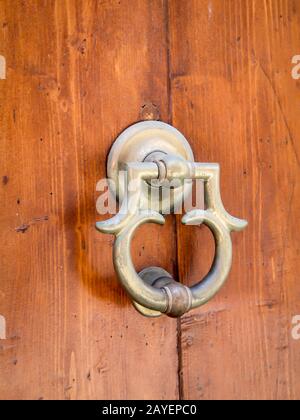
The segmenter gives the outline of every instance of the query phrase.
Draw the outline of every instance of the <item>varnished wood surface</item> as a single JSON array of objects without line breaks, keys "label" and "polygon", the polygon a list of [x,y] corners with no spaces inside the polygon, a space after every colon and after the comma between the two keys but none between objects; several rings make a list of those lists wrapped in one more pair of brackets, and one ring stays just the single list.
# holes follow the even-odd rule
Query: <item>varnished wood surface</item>
[{"label": "varnished wood surface", "polygon": [[[300,1],[251,1],[189,0],[185,2],[169,1],[172,111],[172,123],[183,131],[192,144],[198,161],[218,161],[222,167],[222,193],[225,206],[230,213],[249,219],[249,227],[242,233],[233,235],[234,253],[233,268],[226,287],[210,304],[183,317],[181,321],[181,393],[184,398],[209,399],[300,399],[300,342],[292,339],[292,318],[300,313],[299,252],[299,221],[300,207],[299,168],[300,96],[299,83],[291,78],[292,56],[299,54],[300,28]],[[181,280],[192,285],[209,267],[208,261],[212,261],[212,240],[205,230],[182,227],[178,223],[179,267]],[[192,250],[185,245],[193,244]]]},{"label": "varnished wood surface", "polygon": [[[300,210],[299,177],[299,82],[291,79],[292,57],[300,53],[300,3],[295,0],[120,0],[0,1],[0,54],[7,59],[6,80],[0,80],[0,241],[0,315],[6,317],[6,340],[0,339],[0,399],[184,398],[209,399],[300,398],[300,343],[291,339],[292,317],[300,313],[298,214]],[[228,212],[250,220],[248,230],[233,236],[234,254],[233,268],[226,287],[210,304],[186,315],[179,322],[166,318],[147,320],[136,313],[118,283],[112,265],[112,238],[95,231],[97,193],[96,182],[105,175],[105,161],[109,148],[119,132],[135,121],[153,118],[173,123],[190,141],[198,161],[218,161],[222,167],[222,196]],[[213,254],[213,242],[206,228],[181,227],[171,216],[164,227],[143,226],[137,234],[132,251],[137,269],[152,265],[163,266],[187,284],[193,284],[206,273]]]},{"label": "varnished wood surface", "polygon": [[[29,399],[178,398],[177,367],[177,339],[176,320],[164,318],[154,321],[142,317],[136,313],[117,281],[112,264],[112,237],[98,233],[94,226],[99,217],[96,212],[96,182],[105,176],[106,155],[114,139],[127,126],[152,114],[168,121],[168,85],[165,12],[163,1],[127,1],[0,1],[0,53],[7,59],[7,79],[0,80],[1,216],[0,222],[1,248],[0,287],[0,312],[7,321],[7,340],[0,340],[0,398]],[[172,272],[176,259],[174,223],[170,220],[165,227],[143,227],[137,236],[133,251],[138,269],[151,265],[163,265]]]}]

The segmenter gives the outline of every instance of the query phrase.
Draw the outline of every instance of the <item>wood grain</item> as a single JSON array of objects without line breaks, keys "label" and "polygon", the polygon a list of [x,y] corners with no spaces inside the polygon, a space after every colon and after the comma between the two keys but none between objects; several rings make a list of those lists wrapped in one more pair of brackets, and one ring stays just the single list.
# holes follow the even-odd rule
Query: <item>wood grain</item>
[{"label": "wood grain", "polygon": [[[226,287],[210,304],[183,317],[181,321],[181,397],[190,399],[300,399],[300,344],[291,337],[292,317],[300,313],[299,252],[299,217],[300,205],[299,174],[300,84],[291,77],[292,57],[299,53],[300,27],[300,3],[296,1],[187,0],[187,2],[169,1],[172,115],[173,124],[183,132],[191,142],[198,161],[218,161],[222,168],[222,192],[225,206],[231,214],[249,219],[249,226],[246,231],[233,236],[234,254],[233,269]],[[213,253],[212,241],[206,230],[181,227],[178,223],[178,262],[181,280],[189,284],[196,282],[207,269]],[[193,244],[191,253],[185,244]]]},{"label": "wood grain", "polygon": [[[30,1],[0,1],[0,52],[7,60],[7,79],[0,81],[0,119],[1,199],[0,237],[1,243],[0,291],[0,314],[6,318],[6,340],[0,340],[0,399],[81,399],[178,398],[176,321],[165,317],[155,321],[143,318],[135,312],[117,281],[112,264],[112,238],[96,231],[94,225],[100,217],[95,210],[97,181],[105,176],[106,156],[113,141],[124,128],[140,119],[153,117],[168,121],[168,85],[166,11],[163,1],[104,1],[88,0]],[[164,227],[145,226],[138,232],[133,251],[138,269],[150,265],[160,265],[172,272],[176,265],[175,226],[171,219]]]},{"label": "wood grain", "polygon": [[[34,1],[0,0],[0,55],[5,57],[7,66],[6,79],[0,79],[0,260],[0,399],[152,399],[300,399],[300,361],[299,342],[291,338],[292,318],[300,312],[298,215],[300,211],[299,171],[300,83],[291,77],[292,57],[300,53],[300,3],[295,0],[123,0],[52,0]],[[112,237],[98,233],[93,225],[100,217],[95,210],[97,181],[105,176],[105,162],[110,146],[120,131],[135,121],[151,118],[171,122],[184,133],[192,145],[197,161],[218,161],[222,167],[222,196],[228,211],[251,222],[245,232],[233,235],[234,255],[233,268],[227,285],[210,304],[183,317],[179,322],[166,318],[148,320],[136,314],[117,281],[112,264]],[[188,285],[197,282],[208,271],[213,254],[213,242],[207,228],[183,227],[169,217],[165,227],[145,226],[138,231],[132,250],[137,270],[149,265],[162,265]]]}]

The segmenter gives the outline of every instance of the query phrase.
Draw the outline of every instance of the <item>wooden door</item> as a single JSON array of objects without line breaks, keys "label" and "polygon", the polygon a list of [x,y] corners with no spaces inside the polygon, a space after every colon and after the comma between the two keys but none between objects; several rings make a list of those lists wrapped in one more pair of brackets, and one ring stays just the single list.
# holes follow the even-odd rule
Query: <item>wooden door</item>
[{"label": "wooden door", "polygon": [[[0,138],[1,198],[0,227],[1,243],[0,290],[0,399],[281,399],[300,399],[300,341],[292,334],[293,322],[300,311],[298,215],[300,210],[299,171],[300,87],[292,59],[299,54],[300,26],[300,2],[296,0],[59,0],[0,0]],[[216,161],[222,165],[222,198],[228,211],[249,220],[248,230],[234,236],[234,258],[232,271],[225,287],[212,302],[176,320],[165,317],[155,320],[142,317],[134,310],[116,278],[112,263],[112,237],[96,232],[96,182],[104,177],[107,153],[116,136],[128,125],[144,119],[158,119],[172,124],[184,133],[192,145],[197,161]],[[164,227],[147,225],[138,230],[132,251],[137,270],[152,264],[162,266],[186,284],[193,284],[204,275],[213,256],[213,241],[205,228],[182,227],[179,219],[169,216]]]}]

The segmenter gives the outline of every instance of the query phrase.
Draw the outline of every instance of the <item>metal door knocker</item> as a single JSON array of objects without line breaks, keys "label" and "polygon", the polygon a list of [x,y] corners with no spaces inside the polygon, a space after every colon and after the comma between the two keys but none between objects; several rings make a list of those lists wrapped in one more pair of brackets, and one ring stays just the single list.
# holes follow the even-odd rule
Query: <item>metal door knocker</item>
[{"label": "metal door knocker", "polygon": [[[228,276],[232,262],[232,252],[231,231],[239,231],[247,226],[247,222],[233,217],[226,212],[222,203],[219,184],[220,168],[216,163],[196,163],[190,145],[182,134],[175,128],[162,122],[148,121],[135,124],[124,131],[114,143],[108,157],[107,170],[108,177],[117,185],[115,194],[120,203],[120,212],[110,219],[96,224],[97,229],[102,232],[116,235],[113,250],[113,261],[119,280],[130,296],[136,309],[145,316],[154,317],[166,314],[172,317],[179,317],[190,310],[206,303],[219,291]],[[215,257],[210,271],[202,281],[190,288],[174,280],[168,272],[158,267],[148,267],[138,274],[133,265],[130,250],[130,246],[135,230],[141,225],[148,222],[163,224],[165,220],[163,216],[169,208],[173,209],[179,206],[187,195],[191,193],[192,183],[196,179],[203,179],[206,210],[199,209],[188,211],[182,218],[182,224],[207,225],[213,233],[216,246]],[[126,182],[120,182],[120,173],[126,178]],[[168,189],[167,199],[160,191]]]}]

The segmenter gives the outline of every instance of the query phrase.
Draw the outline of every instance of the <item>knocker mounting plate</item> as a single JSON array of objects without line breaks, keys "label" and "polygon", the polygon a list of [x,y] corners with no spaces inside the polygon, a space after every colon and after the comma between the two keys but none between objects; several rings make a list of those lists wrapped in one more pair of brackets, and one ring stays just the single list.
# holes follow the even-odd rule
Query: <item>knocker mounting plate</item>
[{"label": "knocker mounting plate", "polygon": [[[115,195],[121,204],[126,193],[125,166],[131,162],[137,162],[152,161],[151,157],[158,153],[165,155],[173,155],[186,161],[194,162],[194,158],[192,150],[186,138],[175,128],[165,123],[157,121],[143,121],[135,124],[124,130],[115,141],[109,153],[107,164],[107,175],[113,182],[116,187]],[[174,187],[172,196],[165,200],[160,196],[157,201],[153,200],[154,193],[152,196],[152,203],[149,203],[149,184],[146,180],[142,185],[141,204],[142,207],[150,208],[160,211],[164,213],[171,209],[183,200],[183,195],[189,194],[193,185],[190,181],[190,187],[186,181],[185,188],[182,185]],[[152,187],[159,186],[159,182],[151,181]],[[169,202],[171,198],[171,206]]]}]

